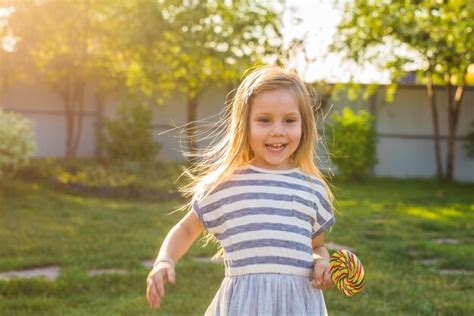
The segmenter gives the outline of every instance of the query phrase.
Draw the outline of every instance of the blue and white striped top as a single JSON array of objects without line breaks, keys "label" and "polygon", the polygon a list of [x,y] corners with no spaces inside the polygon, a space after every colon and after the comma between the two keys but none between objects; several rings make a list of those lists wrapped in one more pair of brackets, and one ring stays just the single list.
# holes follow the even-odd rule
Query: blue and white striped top
[{"label": "blue and white striped top", "polygon": [[236,170],[234,174],[221,184],[203,199],[196,198],[193,202],[193,208],[207,230],[216,236],[224,248],[225,275],[230,276],[259,273],[274,273],[310,276],[312,268],[312,238],[322,233],[335,223],[335,218],[324,187],[320,180],[313,176],[307,176],[298,168],[287,170],[272,170],[256,167],[250,164],[246,164]]}]

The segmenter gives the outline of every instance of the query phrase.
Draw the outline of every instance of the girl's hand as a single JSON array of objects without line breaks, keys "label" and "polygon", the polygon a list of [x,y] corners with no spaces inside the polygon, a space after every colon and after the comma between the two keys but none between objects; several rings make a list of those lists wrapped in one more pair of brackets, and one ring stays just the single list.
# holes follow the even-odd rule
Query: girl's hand
[{"label": "girl's hand", "polygon": [[329,262],[326,260],[322,259],[318,259],[314,261],[313,278],[312,283],[313,287],[320,289],[325,289],[329,288],[333,286],[333,283],[330,276],[329,269]]},{"label": "girl's hand", "polygon": [[149,306],[152,308],[159,308],[163,297],[165,294],[165,290],[164,285],[166,281],[172,284],[176,283],[175,282],[175,272],[174,265],[168,262],[159,262],[149,273],[146,280],[147,286],[146,296],[148,301]]}]

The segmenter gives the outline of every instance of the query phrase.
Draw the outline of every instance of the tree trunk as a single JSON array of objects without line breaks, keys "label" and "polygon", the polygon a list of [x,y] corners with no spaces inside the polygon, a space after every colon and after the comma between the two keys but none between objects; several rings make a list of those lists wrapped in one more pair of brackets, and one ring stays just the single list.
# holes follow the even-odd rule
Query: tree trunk
[{"label": "tree trunk", "polygon": [[188,96],[187,101],[187,117],[186,134],[188,142],[188,150],[193,156],[196,152],[197,148],[195,141],[195,134],[197,114],[198,98],[197,96]]},{"label": "tree trunk", "polygon": [[437,107],[436,106],[435,89],[434,91],[433,84],[431,74],[427,75],[427,91],[430,101],[432,116],[434,135],[435,162],[436,164],[436,175],[438,179],[443,178],[443,174],[441,158],[440,143],[439,123]]},{"label": "tree trunk", "polygon": [[[85,94],[86,80],[85,81],[81,75],[75,76],[74,89],[74,95],[75,97],[73,101],[75,116],[74,115],[75,123],[75,129],[73,129],[72,152],[73,159],[77,156],[78,148],[82,132],[83,114],[85,98]],[[81,64],[87,67],[88,55],[87,49],[88,49],[87,41],[89,36],[88,37],[89,25],[89,10],[90,4],[88,0],[84,2],[84,15],[82,20],[83,24],[83,28],[84,32],[81,34],[82,54],[81,53],[82,60]]]},{"label": "tree trunk", "polygon": [[73,150],[74,156],[75,157],[77,156],[78,148],[82,132],[83,114],[84,106],[85,88],[83,82],[79,82],[76,86],[76,103],[75,109],[77,109],[76,116],[75,114],[76,122],[76,129],[74,132]]},{"label": "tree trunk", "polygon": [[72,151],[73,146],[74,124],[74,103],[72,95],[73,95],[71,78],[72,77],[68,76],[66,84],[65,91],[63,97],[65,113],[66,125],[66,147],[65,158],[68,160],[72,160],[75,158],[73,150]]},{"label": "tree trunk", "polygon": [[68,76],[64,94],[62,94],[63,98],[65,113],[67,134],[66,135],[66,149],[65,158],[70,161],[76,159],[77,155],[77,151],[82,131],[83,112],[84,102],[84,84],[81,82],[75,82],[75,78]]},{"label": "tree trunk", "polygon": [[104,117],[103,110],[103,109],[105,101],[105,97],[104,96],[101,92],[97,92],[96,95],[96,120],[95,124],[96,132],[96,148],[95,152],[96,156],[101,161],[104,155],[103,142]]},{"label": "tree trunk", "polygon": [[[377,109],[377,94],[378,88],[374,93],[369,96],[368,103],[368,110],[370,114],[374,118],[373,125],[373,127],[376,134],[378,130]],[[375,164],[374,164],[370,167],[369,171],[369,175],[373,177],[374,175],[375,177]],[[327,105],[328,101],[328,100],[327,96],[325,96],[326,101],[324,101]],[[375,149],[377,152],[377,144],[375,144]]]},{"label": "tree trunk", "polygon": [[452,87],[450,80],[450,75],[447,75],[446,85],[448,101],[448,129],[447,148],[446,171],[446,178],[449,182],[453,180],[454,169],[455,149],[456,133],[461,104],[464,90],[464,86],[462,85],[456,87],[456,92],[453,98],[453,94]]}]

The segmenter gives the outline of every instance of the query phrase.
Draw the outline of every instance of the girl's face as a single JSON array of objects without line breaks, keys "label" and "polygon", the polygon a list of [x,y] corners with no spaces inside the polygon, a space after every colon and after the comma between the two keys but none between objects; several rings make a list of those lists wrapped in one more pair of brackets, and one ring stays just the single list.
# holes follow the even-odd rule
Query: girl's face
[{"label": "girl's face", "polygon": [[254,157],[251,162],[258,167],[277,170],[283,170],[293,168],[290,158],[297,148],[301,139],[302,127],[302,120],[297,100],[293,93],[287,89],[279,89],[264,92],[253,99],[251,105],[249,120],[249,143],[254,153]]}]

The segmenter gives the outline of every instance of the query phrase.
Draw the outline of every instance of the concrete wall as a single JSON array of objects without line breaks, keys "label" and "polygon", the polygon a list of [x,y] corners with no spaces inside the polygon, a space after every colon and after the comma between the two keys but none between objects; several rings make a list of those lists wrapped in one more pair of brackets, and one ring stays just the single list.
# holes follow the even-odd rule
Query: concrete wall
[{"label": "concrete wall", "polygon": [[[162,148],[157,159],[168,161],[186,161],[182,154],[186,149],[186,135],[184,132],[184,124],[186,124],[187,116],[186,117],[187,106],[185,98],[180,95],[175,95],[167,102],[162,106],[156,108],[154,123],[155,121],[154,139],[162,144]],[[210,89],[202,95],[199,101],[197,117],[198,125],[202,127],[196,132],[199,139],[203,138],[209,130],[204,127],[209,125],[211,131],[215,129],[213,123],[219,120],[219,113],[223,110],[226,94],[225,89]],[[210,140],[204,140],[197,144],[204,146],[208,144]]]},{"label": "concrete wall", "polygon": [[[355,102],[348,101],[342,92],[329,101],[331,111],[338,111],[346,105],[354,109],[369,109],[376,117],[376,128],[378,135],[377,153],[379,162],[374,171],[375,175],[407,178],[416,177],[433,177],[435,173],[434,148],[432,136],[432,123],[429,102],[424,86],[405,86],[401,85],[396,93],[394,103],[385,104],[382,88],[373,99],[373,106],[369,106],[370,101],[359,100]],[[63,156],[65,145],[65,124],[62,101],[54,92],[45,87],[21,84],[10,88],[0,100],[0,106],[21,113],[33,121],[34,140],[38,146],[35,156]],[[186,143],[183,125],[186,121],[186,101],[182,95],[175,95],[162,106],[155,108],[153,138],[162,144],[162,148],[157,158],[164,161],[184,161],[183,153]],[[458,126],[455,157],[455,180],[474,182],[474,160],[467,157],[463,149],[470,122],[474,120],[474,87],[467,87],[465,93]],[[217,121],[224,107],[226,91],[217,88],[208,90],[200,98],[198,110],[199,126],[208,125],[208,129],[201,129],[201,138],[210,133],[217,128],[211,124]],[[95,130],[98,122],[98,106],[94,95],[87,95],[82,135],[78,153],[82,157],[93,156],[96,152]],[[438,86],[436,90],[442,141],[442,155],[444,160],[446,149],[447,119],[445,90]],[[105,99],[104,116],[113,117],[118,102],[110,97]],[[334,168],[328,160],[324,144],[318,146],[321,168]],[[323,123],[318,121],[320,132],[324,136]],[[200,143],[201,146],[209,143],[209,139]],[[325,121],[330,123],[330,112]]]},{"label": "concrete wall", "polygon": [[[26,84],[19,84],[9,88],[0,100],[0,106],[7,110],[12,110],[19,113],[32,120],[33,140],[38,145],[34,157],[49,156],[64,156],[66,144],[66,125],[63,105],[61,97],[45,86]],[[92,96],[87,95],[84,111],[82,132],[78,150],[80,156],[91,156],[95,154],[95,127],[96,119],[95,104]]]},{"label": "concrete wall", "polygon": [[[407,178],[415,176],[420,177],[432,177],[435,172],[435,165],[432,116],[429,101],[424,87],[418,88],[404,87],[398,91],[393,104],[385,104],[382,93],[377,96],[376,121],[379,142],[377,148],[379,163],[375,169],[375,174],[381,176],[390,176]],[[474,160],[467,157],[463,147],[466,142],[466,137],[469,131],[469,125],[474,119],[474,89],[470,88],[465,92],[459,118],[455,148],[455,167],[454,178],[460,181],[474,182]],[[441,141],[441,153],[444,169],[447,148],[448,120],[447,105],[447,98],[444,89],[436,89],[436,101],[438,106]]]}]

